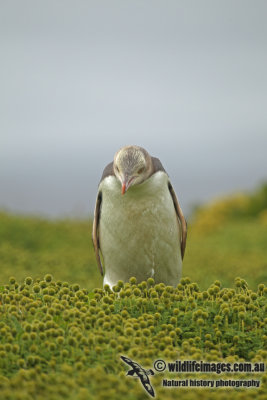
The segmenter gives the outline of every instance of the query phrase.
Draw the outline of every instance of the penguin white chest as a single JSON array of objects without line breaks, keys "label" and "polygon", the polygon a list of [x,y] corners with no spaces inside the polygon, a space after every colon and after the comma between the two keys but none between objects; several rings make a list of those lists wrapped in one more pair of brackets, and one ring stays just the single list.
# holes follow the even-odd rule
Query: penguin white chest
[{"label": "penguin white chest", "polygon": [[172,198],[168,188],[168,176],[160,170],[140,185],[132,186],[125,195],[121,195],[121,185],[114,176],[109,176],[102,181],[99,188],[102,193],[101,217],[99,227],[99,234],[100,246],[104,261],[105,269],[104,283],[114,286],[118,280],[127,281],[133,275],[140,281],[153,277],[156,282],[163,282],[167,284],[177,284],[180,278],[182,264],[180,246],[180,226],[178,222]]}]

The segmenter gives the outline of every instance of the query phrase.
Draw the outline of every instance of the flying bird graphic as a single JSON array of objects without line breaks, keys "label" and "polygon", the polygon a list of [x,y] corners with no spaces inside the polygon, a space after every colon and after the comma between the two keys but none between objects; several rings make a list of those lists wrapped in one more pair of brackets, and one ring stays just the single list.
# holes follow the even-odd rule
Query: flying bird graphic
[{"label": "flying bird graphic", "polygon": [[127,372],[126,376],[131,376],[138,377],[146,391],[153,397],[155,397],[155,394],[152,386],[148,377],[148,375],[154,375],[154,373],[152,369],[146,370],[139,365],[139,364],[124,356],[121,356],[121,359],[131,367],[133,368]]}]

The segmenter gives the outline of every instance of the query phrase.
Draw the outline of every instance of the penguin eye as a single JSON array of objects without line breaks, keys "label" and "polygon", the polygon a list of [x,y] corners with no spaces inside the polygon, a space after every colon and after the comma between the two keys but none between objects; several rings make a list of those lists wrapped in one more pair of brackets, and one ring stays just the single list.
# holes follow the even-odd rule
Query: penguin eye
[{"label": "penguin eye", "polygon": [[143,166],[142,168],[141,168],[136,172],[139,174],[143,173],[145,169]]}]

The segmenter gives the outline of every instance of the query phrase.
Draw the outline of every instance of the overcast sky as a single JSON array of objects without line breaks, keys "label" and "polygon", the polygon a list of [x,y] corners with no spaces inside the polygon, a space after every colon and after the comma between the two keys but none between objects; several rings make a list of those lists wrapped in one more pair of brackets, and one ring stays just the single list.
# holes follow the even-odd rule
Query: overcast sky
[{"label": "overcast sky", "polygon": [[92,214],[99,179],[105,165],[111,161],[116,150],[126,144],[135,144],[145,147],[151,154],[160,158],[171,179],[184,210],[188,213],[193,204],[235,191],[253,189],[267,177],[267,2],[258,0],[174,0],[122,0],[118,1],[108,0],[0,0],[0,208],[26,213],[38,213],[51,216]]}]

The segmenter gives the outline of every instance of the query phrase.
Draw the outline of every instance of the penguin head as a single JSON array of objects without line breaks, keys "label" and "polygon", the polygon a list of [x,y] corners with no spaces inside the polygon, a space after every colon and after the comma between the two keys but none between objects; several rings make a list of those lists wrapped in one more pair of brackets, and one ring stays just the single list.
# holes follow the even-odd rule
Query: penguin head
[{"label": "penguin head", "polygon": [[114,157],[113,167],[114,169],[114,173],[117,178],[121,183],[121,193],[125,194],[128,189],[132,186],[139,184],[145,181],[151,174],[153,168],[152,161],[151,157],[146,150],[141,147],[132,145],[130,146],[126,146],[117,151]]}]

